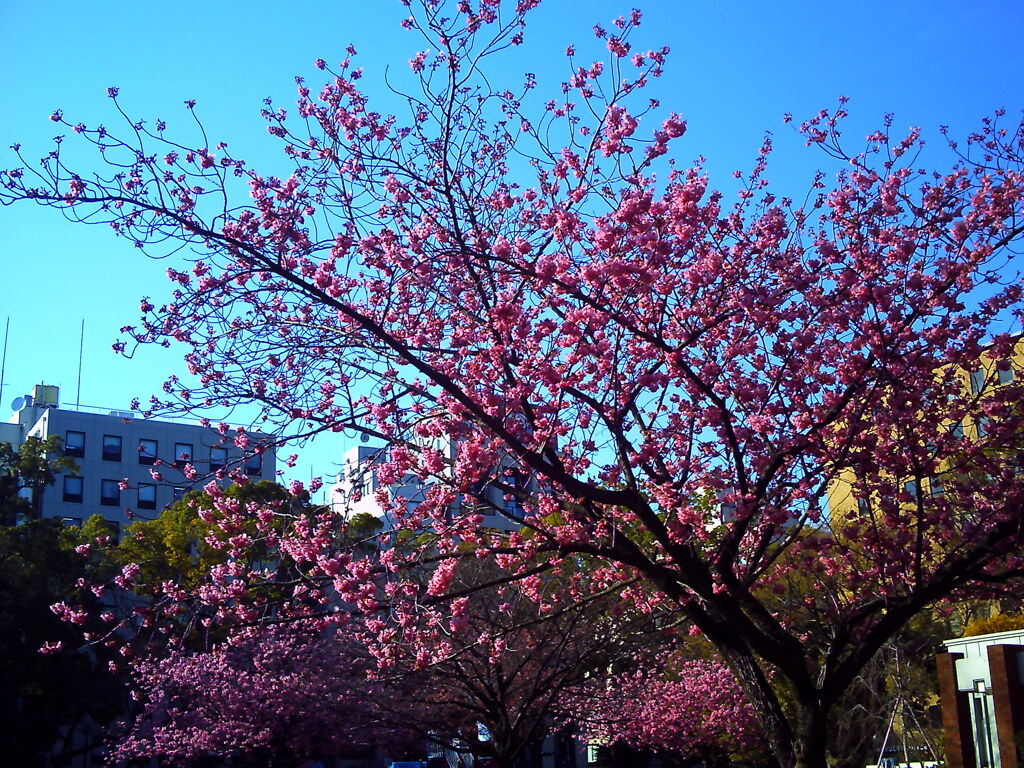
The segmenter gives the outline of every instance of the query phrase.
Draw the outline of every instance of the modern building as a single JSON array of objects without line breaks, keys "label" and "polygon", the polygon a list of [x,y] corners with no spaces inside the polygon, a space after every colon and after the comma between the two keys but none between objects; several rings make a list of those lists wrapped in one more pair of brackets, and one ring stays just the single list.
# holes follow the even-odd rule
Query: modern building
[{"label": "modern building", "polygon": [[[20,445],[29,437],[61,437],[65,455],[72,457],[79,468],[76,473],[65,472],[43,493],[41,516],[58,517],[77,525],[97,513],[120,529],[133,518],[152,519],[189,489],[201,487],[219,473],[222,480],[228,483],[227,474],[234,468],[255,479],[275,479],[275,455],[272,447],[260,452],[244,452],[233,443],[234,431],[225,436],[215,429],[192,422],[145,419],[132,411],[61,407],[58,387],[41,384],[34,386],[32,394],[14,399],[12,417],[0,427],[0,441]],[[259,445],[260,434],[246,433],[253,448]]]},{"label": "modern building", "polygon": [[[365,445],[360,445],[346,452],[343,459],[343,467],[330,494],[331,507],[338,513],[350,517],[364,512],[389,524],[390,516],[377,499],[382,487],[392,500],[402,499],[411,512],[422,500],[431,483],[408,474],[398,483],[382,485],[378,473],[378,466],[386,456],[387,448],[375,448]],[[482,527],[505,533],[520,530],[523,512],[521,500],[493,485],[483,487],[470,511],[467,500],[456,502],[449,511],[450,516],[472,512],[482,516]],[[449,463],[456,459],[457,443],[447,440],[435,445]],[[501,478],[506,483],[515,483],[515,475]]]}]

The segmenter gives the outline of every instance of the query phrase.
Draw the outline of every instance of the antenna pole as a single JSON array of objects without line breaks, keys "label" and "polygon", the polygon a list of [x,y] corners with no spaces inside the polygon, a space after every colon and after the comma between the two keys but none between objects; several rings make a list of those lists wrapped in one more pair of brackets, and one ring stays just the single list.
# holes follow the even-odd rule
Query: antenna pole
[{"label": "antenna pole", "polygon": [[82,366],[84,343],[84,315],[81,322],[80,345],[80,351],[78,369],[78,377],[76,395],[76,410],[80,410],[80,396],[82,372]]},{"label": "antenna pole", "polygon": [[2,404],[2,394],[4,379],[9,332],[10,319],[8,315],[6,322],[6,326],[4,344],[3,348],[2,361],[0,361],[0,404]]}]

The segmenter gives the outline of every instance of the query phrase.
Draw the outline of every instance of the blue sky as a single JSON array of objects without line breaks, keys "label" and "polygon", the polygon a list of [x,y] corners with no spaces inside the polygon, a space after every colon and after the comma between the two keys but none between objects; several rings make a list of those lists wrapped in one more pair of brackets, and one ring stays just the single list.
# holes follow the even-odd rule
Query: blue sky
[{"label": "blue sky", "polygon": [[[962,135],[999,106],[1017,115],[1024,106],[1024,55],[1016,38],[1024,25],[1024,3],[1014,0],[968,3],[927,0],[884,2],[659,2],[639,3],[645,21],[632,39],[635,47],[672,47],[667,69],[652,94],[688,120],[689,132],[673,153],[681,162],[705,155],[714,185],[728,187],[730,171],[751,166],[766,129],[775,132],[776,155],[768,174],[779,192],[802,197],[815,167],[827,165],[824,157],[806,148],[781,119],[787,111],[800,120],[848,95],[852,116],[847,136],[860,136],[879,126],[885,112],[895,112],[895,129],[921,125],[941,162],[939,124],[950,124],[953,135]],[[118,85],[122,104],[133,117],[168,120],[171,133],[188,126],[184,100],[195,98],[213,143],[222,138],[254,167],[276,163],[279,152],[258,114],[265,96],[287,107],[293,100],[295,74],[304,75],[315,90],[323,77],[311,64],[317,58],[339,61],[348,42],[355,44],[369,94],[382,93],[384,67],[403,74],[422,41],[397,26],[405,12],[397,0],[286,3],[258,0],[244,4],[184,1],[172,3],[115,0],[94,4],[56,0],[42,4],[0,0],[0,169],[14,164],[8,145],[20,141],[28,158],[44,155],[56,130],[47,117],[59,107],[71,121],[116,123],[105,88]],[[119,326],[136,320],[140,296],[165,296],[167,262],[148,260],[104,229],[70,225],[56,212],[25,205],[0,210],[0,343],[7,318],[11,320],[0,406],[0,418],[6,419],[11,401],[41,381],[61,385],[63,401],[73,403],[78,385],[79,333],[86,318],[81,403],[123,409],[135,397],[148,398],[179,365],[179,351],[144,350],[133,360],[122,360],[109,351]],[[567,75],[564,47],[574,42],[582,59],[597,52],[589,28],[629,12],[632,5],[608,0],[546,0],[529,19],[526,46],[494,77],[497,84],[519,85],[526,69],[539,74],[541,96],[558,97],[557,84]],[[335,435],[303,450],[294,476],[328,473],[350,443]]]}]

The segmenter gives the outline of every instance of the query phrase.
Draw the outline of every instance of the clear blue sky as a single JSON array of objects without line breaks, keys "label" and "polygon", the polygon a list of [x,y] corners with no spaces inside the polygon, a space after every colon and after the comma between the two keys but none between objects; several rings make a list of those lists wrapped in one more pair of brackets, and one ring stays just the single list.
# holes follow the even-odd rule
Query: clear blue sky
[{"label": "clear blue sky", "polygon": [[[937,126],[947,124],[961,136],[999,106],[1016,115],[1024,105],[1024,58],[1018,37],[1024,26],[1024,3],[1017,0],[966,3],[941,0],[816,2],[658,2],[639,3],[645,19],[633,41],[637,47],[672,46],[668,67],[653,96],[688,119],[689,132],[674,154],[682,161],[706,155],[713,185],[727,186],[731,169],[750,167],[765,130],[774,130],[777,155],[769,173],[779,192],[803,196],[813,169],[826,163],[780,122],[784,112],[805,118],[843,95],[850,96],[851,136],[878,127],[885,112],[894,112],[896,129],[919,124],[938,148]],[[56,130],[47,117],[57,107],[72,121],[116,123],[104,89],[119,86],[122,105],[135,117],[167,119],[172,131],[188,122],[182,101],[196,98],[213,143],[222,138],[254,167],[276,161],[278,151],[258,115],[264,98],[271,95],[283,107],[293,103],[294,75],[303,74],[315,90],[323,76],[311,66],[316,57],[338,62],[349,42],[357,47],[368,93],[382,92],[384,67],[407,71],[407,60],[424,44],[397,24],[404,14],[398,0],[218,3],[183,0],[172,3],[119,0],[96,3],[0,1],[0,169],[14,164],[7,145],[21,141],[29,158],[44,155]],[[0,344],[8,316],[10,333],[0,406],[0,419],[7,419],[10,401],[41,381],[61,385],[64,402],[76,400],[80,322],[86,318],[81,403],[124,409],[134,397],[148,398],[179,365],[179,351],[144,350],[135,360],[121,360],[109,350],[119,326],[137,320],[139,297],[166,295],[165,263],[145,260],[129,245],[102,229],[69,225],[57,213],[25,205],[0,210]],[[607,23],[633,6],[612,0],[546,0],[529,19],[526,48],[494,81],[508,74],[512,85],[520,84],[522,71],[535,71],[553,99],[566,72],[564,47],[571,42],[584,55],[594,22]],[[349,444],[342,437],[304,449],[295,477],[329,472]]]}]

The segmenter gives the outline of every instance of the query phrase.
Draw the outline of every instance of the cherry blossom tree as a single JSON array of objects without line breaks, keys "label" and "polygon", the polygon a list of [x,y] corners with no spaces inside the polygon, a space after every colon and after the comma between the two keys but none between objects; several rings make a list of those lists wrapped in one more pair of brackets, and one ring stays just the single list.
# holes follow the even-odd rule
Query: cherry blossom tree
[{"label": "cherry blossom tree", "polygon": [[[639,643],[655,643],[658,632],[651,614],[623,609],[614,593],[587,592],[587,599],[542,607],[515,581],[482,591],[476,585],[502,581],[502,572],[476,558],[421,570],[418,600],[437,602],[438,583],[464,595],[447,602],[443,611],[404,611],[377,598],[389,588],[379,563],[395,553],[368,549],[375,528],[356,518],[347,524],[324,510],[285,503],[268,483],[214,491],[217,500],[195,492],[152,523],[137,523],[127,531],[128,552],[140,555],[129,577],[119,576],[116,585],[150,600],[134,606],[135,622],[106,611],[109,630],[100,639],[131,638],[132,674],[144,711],[119,738],[119,757],[165,756],[186,762],[200,755],[256,755],[285,764],[295,759],[366,747],[433,743],[454,752],[489,757],[499,766],[513,766],[527,748],[582,717],[575,688],[604,677],[612,664],[622,666]],[[358,608],[338,604],[345,587],[323,583],[322,572],[359,557]],[[197,583],[196,526],[205,531],[207,574]],[[158,581],[167,565],[184,562],[188,577]],[[403,641],[381,645],[381,636],[403,631]],[[179,528],[183,513],[191,523],[183,537]],[[563,591],[550,581],[542,588],[549,594]],[[69,605],[61,610],[85,615]]]},{"label": "cherry blossom tree", "polygon": [[[295,604],[388,613],[379,623],[376,654],[385,668],[406,644],[430,638],[416,628],[451,620],[455,563],[467,557],[490,558],[545,610],[621,584],[628,600],[673,604],[712,642],[744,691],[780,765],[823,766],[832,709],[866,663],[916,614],[937,601],[1017,588],[1022,564],[1020,377],[1012,375],[1023,301],[1018,269],[1024,140],[1020,124],[999,111],[963,142],[949,141],[949,166],[926,172],[920,132],[892,136],[888,122],[853,153],[844,144],[845,101],[796,128],[839,172],[815,178],[803,200],[774,193],[766,181],[770,141],[749,174],[739,175],[735,202],[713,189],[701,166],[675,166],[669,150],[686,132],[683,119],[641,99],[644,86],[661,72],[668,51],[634,47],[640,13],[595,30],[603,49],[596,61],[569,50],[571,75],[556,98],[534,110],[534,78],[515,91],[484,77],[492,60],[521,41],[530,3],[422,1],[405,23],[431,50],[412,57],[407,115],[377,113],[360,87],[352,49],[317,92],[300,80],[294,113],[268,105],[263,117],[292,165],[282,176],[260,174],[218,142],[175,142],[164,124],[126,119],[126,133],[54,119],[100,150],[106,170],[88,173],[67,167],[65,140],[36,168],[24,162],[3,172],[2,202],[34,201],[81,221],[106,223],[148,253],[177,253],[169,299],[142,302],[142,321],[125,329],[124,351],[136,343],[180,344],[189,374],[172,377],[144,413],[257,403],[261,431],[275,425],[283,437],[338,432],[371,434],[390,446],[375,472],[383,487],[410,477],[423,481],[422,502],[378,496],[405,537],[377,560],[343,555],[334,544],[338,511],[301,521],[287,536],[261,529],[300,565]],[[481,527],[487,487],[505,493],[500,511],[523,527],[508,536]],[[214,574],[220,611],[247,581],[242,566]],[[826,511],[829,490],[846,489],[856,509]],[[799,579],[815,585],[798,600],[778,600]],[[586,579],[572,580],[581,558],[597,565]],[[245,530],[237,508],[219,520]],[[546,582],[566,585],[557,597],[542,589]],[[425,664],[444,651],[423,645]]]},{"label": "cherry blossom tree", "polygon": [[291,766],[303,760],[325,755],[358,755],[384,742],[393,750],[412,749],[418,744],[410,731],[382,722],[376,705],[397,692],[367,680],[368,656],[344,637],[314,634],[289,625],[253,630],[235,637],[232,642],[205,652],[176,651],[164,657],[139,663],[133,671],[142,711],[115,748],[114,757],[119,760],[157,756],[185,763],[207,755],[243,757],[270,766]]},{"label": "cherry blossom tree", "polygon": [[499,768],[516,766],[530,747],[561,731],[575,730],[584,718],[587,699],[577,694],[580,687],[600,686],[610,668],[630,663],[637,648],[655,641],[658,632],[650,615],[620,609],[613,594],[596,597],[584,604],[570,603],[562,608],[544,611],[514,584],[490,590],[472,591],[475,584],[487,582],[486,571],[473,561],[462,564],[451,588],[468,594],[454,605],[454,616],[446,623],[433,622],[411,648],[435,650],[428,664],[422,651],[399,661],[388,674],[411,692],[403,698],[393,697],[395,719],[422,733],[424,737],[452,752],[491,758]]},{"label": "cherry blossom tree", "polygon": [[708,766],[733,764],[737,758],[753,753],[762,741],[753,710],[729,669],[719,662],[704,660],[685,660],[654,668],[650,666],[599,680],[580,696],[586,700],[590,719],[589,736],[597,741],[610,744],[620,740],[630,745],[659,755],[670,764],[690,765],[698,762]]}]

